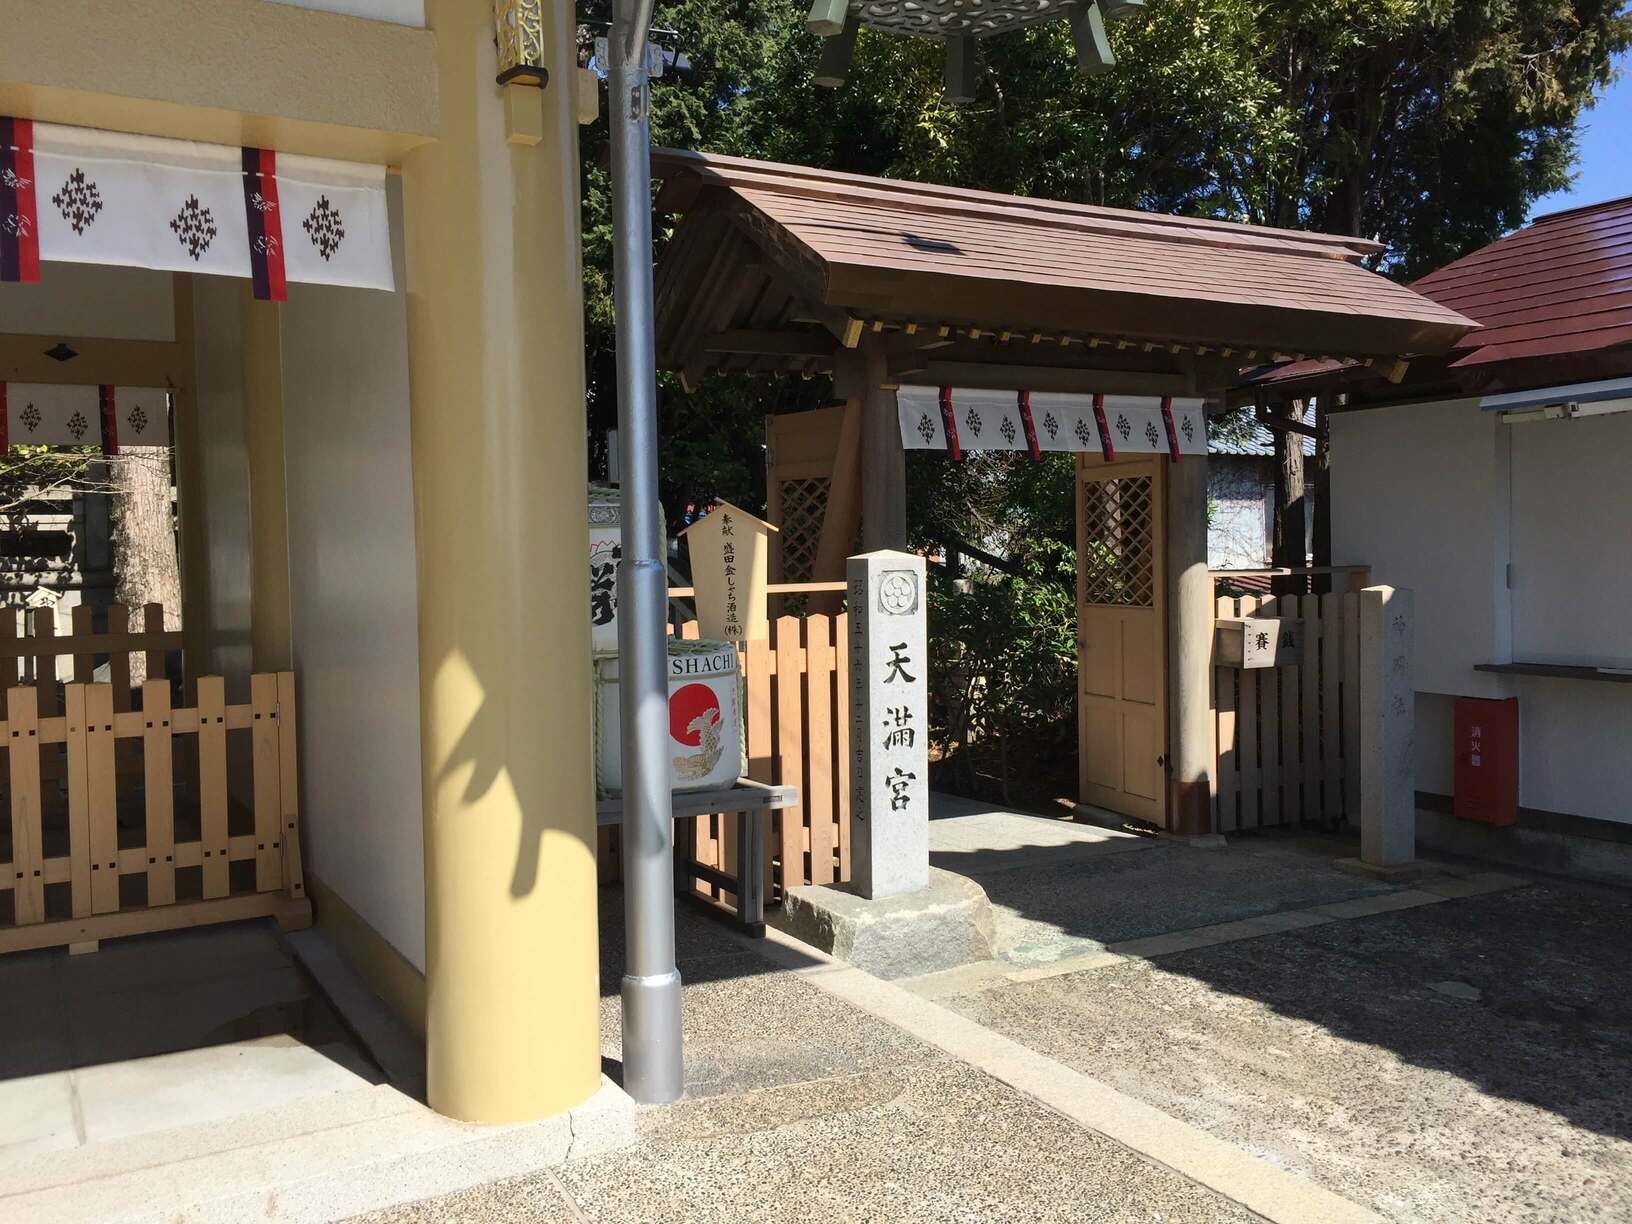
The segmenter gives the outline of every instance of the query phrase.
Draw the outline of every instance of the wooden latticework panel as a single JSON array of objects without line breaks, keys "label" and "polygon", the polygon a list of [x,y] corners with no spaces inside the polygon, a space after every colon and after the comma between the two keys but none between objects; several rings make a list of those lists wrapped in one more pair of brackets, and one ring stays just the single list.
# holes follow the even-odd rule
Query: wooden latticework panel
[{"label": "wooden latticework panel", "polygon": [[1083,599],[1087,604],[1134,607],[1153,607],[1156,568],[1151,476],[1127,476],[1084,482],[1085,547],[1078,562],[1083,579]]},{"label": "wooden latticework panel", "polygon": [[804,582],[812,579],[831,482],[828,477],[804,477],[780,482],[780,527],[781,569],[780,582]]}]

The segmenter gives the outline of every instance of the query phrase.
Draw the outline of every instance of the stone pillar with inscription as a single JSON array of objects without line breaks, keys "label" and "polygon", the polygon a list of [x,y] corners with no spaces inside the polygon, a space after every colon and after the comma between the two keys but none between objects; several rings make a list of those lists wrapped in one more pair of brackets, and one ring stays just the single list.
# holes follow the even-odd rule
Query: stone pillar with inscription
[{"label": "stone pillar with inscription", "polygon": [[1413,607],[1412,591],[1377,585],[1360,592],[1360,719],[1361,861],[1366,867],[1386,872],[1410,869],[1415,859],[1414,688],[1412,679]]},{"label": "stone pillar with inscription", "polygon": [[928,755],[927,644],[924,558],[909,553],[885,550],[851,557],[848,562],[851,703],[852,853],[853,885],[860,897],[874,899],[917,891],[928,884]]}]

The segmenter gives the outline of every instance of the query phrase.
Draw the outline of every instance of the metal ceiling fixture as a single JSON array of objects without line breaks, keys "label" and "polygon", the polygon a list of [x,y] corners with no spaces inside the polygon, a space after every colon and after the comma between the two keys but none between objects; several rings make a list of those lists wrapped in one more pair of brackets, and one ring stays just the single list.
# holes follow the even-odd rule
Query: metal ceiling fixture
[{"label": "metal ceiling fixture", "polygon": [[956,102],[973,99],[977,80],[976,40],[1062,19],[1070,24],[1080,72],[1090,75],[1108,70],[1116,63],[1106,35],[1106,21],[1124,18],[1145,9],[1144,0],[879,0],[812,0],[806,28],[825,39],[815,78],[817,84],[836,88],[847,75],[858,31],[863,26],[891,34],[939,40],[946,44],[946,94]]}]

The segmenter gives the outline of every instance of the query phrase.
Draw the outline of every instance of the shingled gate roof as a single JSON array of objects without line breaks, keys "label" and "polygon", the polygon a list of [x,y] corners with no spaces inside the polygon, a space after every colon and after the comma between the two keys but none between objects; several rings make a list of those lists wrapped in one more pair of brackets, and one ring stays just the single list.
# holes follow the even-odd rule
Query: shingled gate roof
[{"label": "shingled gate roof", "polygon": [[718,156],[659,150],[653,168],[665,182],[658,209],[684,213],[657,271],[658,347],[660,362],[698,376],[704,369],[829,369],[833,346],[854,347],[864,330],[931,338],[939,361],[993,361],[1106,366],[1181,376],[1200,389],[1226,386],[1240,366],[1282,354],[1383,359],[1408,351],[1443,350],[1474,325],[1461,315],[1359,265],[1377,246],[1357,239],[1024,198]]}]

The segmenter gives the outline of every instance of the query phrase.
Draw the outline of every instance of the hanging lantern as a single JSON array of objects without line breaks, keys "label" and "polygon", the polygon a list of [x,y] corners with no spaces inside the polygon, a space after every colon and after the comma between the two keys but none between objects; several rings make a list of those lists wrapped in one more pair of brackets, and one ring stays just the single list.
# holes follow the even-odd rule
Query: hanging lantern
[{"label": "hanging lantern", "polygon": [[972,100],[978,78],[976,45],[979,40],[1045,22],[1065,19],[1071,28],[1080,72],[1090,75],[1109,70],[1115,62],[1106,33],[1106,21],[1126,18],[1144,9],[1144,0],[849,0],[812,0],[806,28],[825,39],[815,78],[816,84],[835,88],[845,80],[859,27],[866,26],[885,33],[939,40],[946,44],[945,84],[948,96],[955,101]]}]

